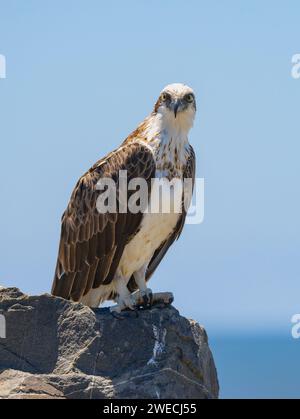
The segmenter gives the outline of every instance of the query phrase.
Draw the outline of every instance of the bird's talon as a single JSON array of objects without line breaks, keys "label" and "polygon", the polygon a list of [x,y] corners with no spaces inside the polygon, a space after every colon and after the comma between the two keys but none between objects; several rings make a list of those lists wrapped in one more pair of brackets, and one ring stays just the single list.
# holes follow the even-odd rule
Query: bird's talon
[{"label": "bird's talon", "polygon": [[147,289],[147,290],[141,293],[142,301],[143,299],[143,304],[142,304],[144,308],[151,307],[153,302],[153,294],[151,290],[149,289]]}]

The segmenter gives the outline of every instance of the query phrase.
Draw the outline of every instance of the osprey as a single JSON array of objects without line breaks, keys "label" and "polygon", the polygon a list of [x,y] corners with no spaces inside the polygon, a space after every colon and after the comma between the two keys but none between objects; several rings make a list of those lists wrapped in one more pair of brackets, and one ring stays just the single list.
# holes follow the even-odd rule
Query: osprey
[{"label": "osprey", "polygon": [[[97,200],[100,193],[97,187],[99,180],[106,178],[113,179],[118,185],[118,174],[120,170],[127,171],[128,181],[137,178],[145,180],[149,188],[149,199],[151,196],[153,179],[195,179],[195,155],[192,147],[188,141],[188,134],[193,124],[196,111],[196,102],[193,90],[188,86],[181,84],[172,84],[163,89],[156,103],[153,111],[123,143],[120,147],[99,161],[86,173],[80,178],[73,192],[67,208],[62,218],[61,238],[52,294],[92,307],[97,307],[106,300],[115,300],[118,304],[110,309],[114,312],[120,312],[125,309],[134,309],[138,299],[142,298],[146,304],[151,303],[152,291],[148,288],[147,283],[170,247],[180,236],[185,223],[187,211],[183,195],[179,196],[181,212],[171,211],[167,213],[160,211],[154,213],[150,211],[122,212],[118,209],[115,213],[100,213],[97,208]],[[187,198],[189,206],[192,193]]]}]

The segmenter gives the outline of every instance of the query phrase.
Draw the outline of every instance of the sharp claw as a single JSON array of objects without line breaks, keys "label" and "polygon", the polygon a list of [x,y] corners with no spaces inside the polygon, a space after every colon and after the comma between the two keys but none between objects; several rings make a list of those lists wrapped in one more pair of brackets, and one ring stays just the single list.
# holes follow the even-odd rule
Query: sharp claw
[{"label": "sharp claw", "polygon": [[147,293],[146,291],[144,295],[142,295],[143,305],[141,305],[145,308],[151,307],[153,303],[153,293],[148,291]]}]

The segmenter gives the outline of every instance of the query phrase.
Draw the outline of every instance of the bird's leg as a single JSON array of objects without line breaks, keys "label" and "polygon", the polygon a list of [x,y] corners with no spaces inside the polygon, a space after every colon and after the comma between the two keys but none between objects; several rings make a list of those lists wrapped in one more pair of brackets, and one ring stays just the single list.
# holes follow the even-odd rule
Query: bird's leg
[{"label": "bird's leg", "polygon": [[116,305],[111,307],[110,310],[111,312],[118,313],[126,309],[135,310],[135,299],[129,291],[127,287],[128,280],[120,276],[119,276],[115,279],[116,283],[116,291],[118,295],[117,302],[119,303]]},{"label": "bird's leg", "polygon": [[142,299],[144,303],[145,306],[152,305],[153,295],[152,291],[151,289],[147,287],[146,277],[146,273],[147,269],[149,263],[145,263],[139,270],[134,273],[134,277],[139,290],[135,295],[135,299],[137,300]]}]

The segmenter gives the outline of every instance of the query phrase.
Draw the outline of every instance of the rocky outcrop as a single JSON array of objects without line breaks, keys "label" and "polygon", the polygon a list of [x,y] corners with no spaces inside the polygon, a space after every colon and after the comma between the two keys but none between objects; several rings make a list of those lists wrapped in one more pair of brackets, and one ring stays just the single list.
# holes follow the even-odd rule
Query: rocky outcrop
[{"label": "rocky outcrop", "polygon": [[26,296],[17,289],[2,289],[0,291],[0,313],[6,324],[6,338],[0,338],[0,398],[68,398],[122,398],[126,399],[141,398],[174,399],[178,398],[201,399],[218,398],[218,383],[216,371],[205,330],[195,322],[181,317],[176,309],[171,306],[164,307],[156,306],[151,309],[138,311],[138,318],[134,312],[126,314],[124,320],[114,319],[107,309],[92,310],[80,304],[75,304],[49,295],[35,296]]}]

